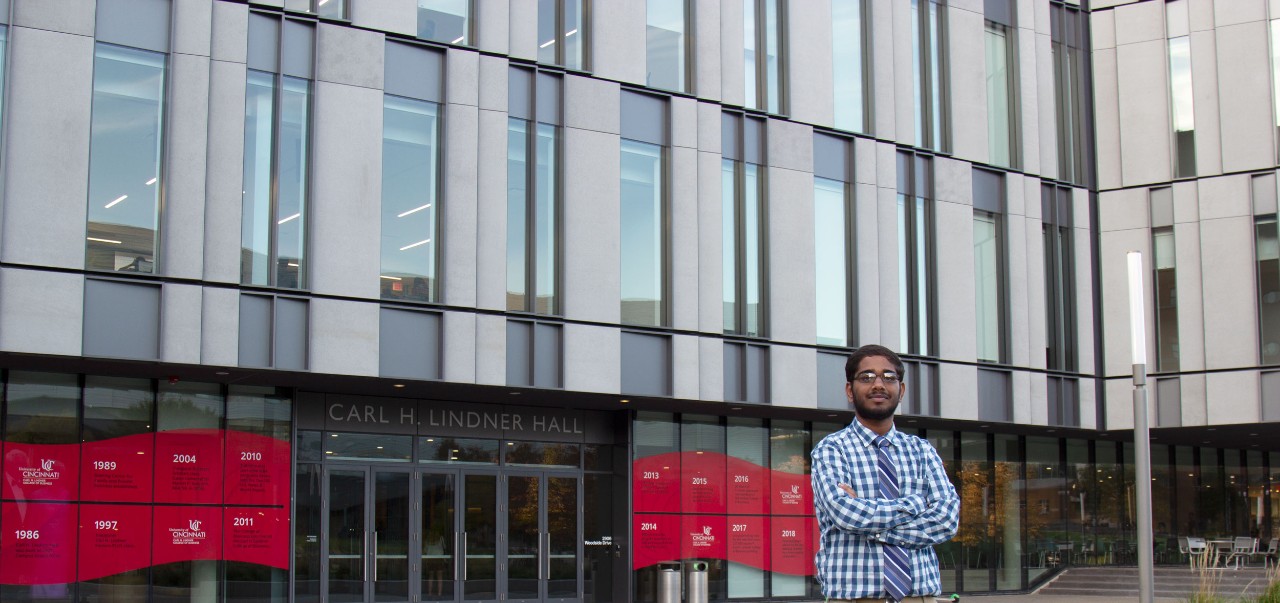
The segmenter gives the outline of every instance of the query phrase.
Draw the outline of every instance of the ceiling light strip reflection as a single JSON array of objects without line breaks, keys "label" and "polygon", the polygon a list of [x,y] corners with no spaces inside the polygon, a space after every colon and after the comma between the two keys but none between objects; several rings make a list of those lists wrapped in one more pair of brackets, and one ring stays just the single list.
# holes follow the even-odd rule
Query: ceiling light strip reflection
[{"label": "ceiling light strip reflection", "polygon": [[427,239],[421,241],[410,244],[400,248],[400,251],[403,251],[429,243],[432,239]]},{"label": "ceiling light strip reflection", "polygon": [[397,218],[401,218],[431,207],[430,203],[408,210],[397,215]]},{"label": "ceiling light strip reflection", "polygon": [[108,209],[114,206],[128,198],[127,193],[106,204],[104,208]]}]

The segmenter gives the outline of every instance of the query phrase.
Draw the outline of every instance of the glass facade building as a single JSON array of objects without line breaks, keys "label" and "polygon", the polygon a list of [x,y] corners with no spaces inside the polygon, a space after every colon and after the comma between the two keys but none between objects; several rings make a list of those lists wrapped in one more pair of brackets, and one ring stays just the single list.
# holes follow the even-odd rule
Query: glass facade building
[{"label": "glass facade building", "polygon": [[961,499],[960,531],[937,550],[945,593],[1029,593],[1072,566],[1133,566],[1138,555],[1127,302],[1121,256],[1143,250],[1152,419],[1155,561],[1183,565],[1179,537],[1280,537],[1280,253],[1275,33],[1280,1],[988,0],[978,9],[947,0],[782,2],[778,1],[168,0],[0,1],[0,601],[295,602],[657,602],[664,571],[705,563],[711,602],[819,600],[809,452],[852,421],[843,366],[852,348],[877,342],[903,353],[906,393],[895,425],[932,443]]}]

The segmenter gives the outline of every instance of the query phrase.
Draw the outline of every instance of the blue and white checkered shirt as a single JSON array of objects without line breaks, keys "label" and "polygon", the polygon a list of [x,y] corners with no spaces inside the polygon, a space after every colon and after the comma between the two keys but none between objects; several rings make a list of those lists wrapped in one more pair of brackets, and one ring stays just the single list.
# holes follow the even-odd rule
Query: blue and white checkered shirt
[{"label": "blue and white checkered shirt", "polygon": [[[855,419],[850,426],[823,439],[812,451],[812,484],[820,537],[820,547],[815,559],[818,580],[826,597],[844,599],[884,597],[882,543],[901,546],[908,555],[913,581],[911,596],[937,596],[941,589],[938,561],[932,547],[952,539],[958,527],[959,500],[936,451],[926,440],[892,429],[885,437],[890,442],[889,455],[897,469],[901,497],[893,500],[878,498],[877,475],[877,453],[872,444],[876,434]],[[858,497],[851,497],[837,486],[842,483],[851,486]]]}]

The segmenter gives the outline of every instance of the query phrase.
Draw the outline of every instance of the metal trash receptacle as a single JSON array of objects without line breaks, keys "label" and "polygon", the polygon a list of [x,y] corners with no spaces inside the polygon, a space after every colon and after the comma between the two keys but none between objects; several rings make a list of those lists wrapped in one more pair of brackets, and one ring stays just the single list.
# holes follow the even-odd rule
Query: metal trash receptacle
[{"label": "metal trash receptacle", "polygon": [[709,599],[708,566],[707,562],[699,562],[695,561],[688,564],[689,568],[688,574],[688,580],[687,603],[708,603]]},{"label": "metal trash receptacle", "polygon": [[682,598],[681,594],[681,574],[679,564],[671,563],[659,564],[658,570],[657,603],[680,603]]}]

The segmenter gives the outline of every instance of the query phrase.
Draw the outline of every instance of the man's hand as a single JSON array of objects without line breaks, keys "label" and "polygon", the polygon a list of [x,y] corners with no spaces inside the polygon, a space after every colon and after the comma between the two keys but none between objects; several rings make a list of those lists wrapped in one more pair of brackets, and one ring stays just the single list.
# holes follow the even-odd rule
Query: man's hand
[{"label": "man's hand", "polygon": [[843,483],[839,483],[838,486],[839,488],[851,497],[856,498],[858,497],[855,491],[850,485]]}]

